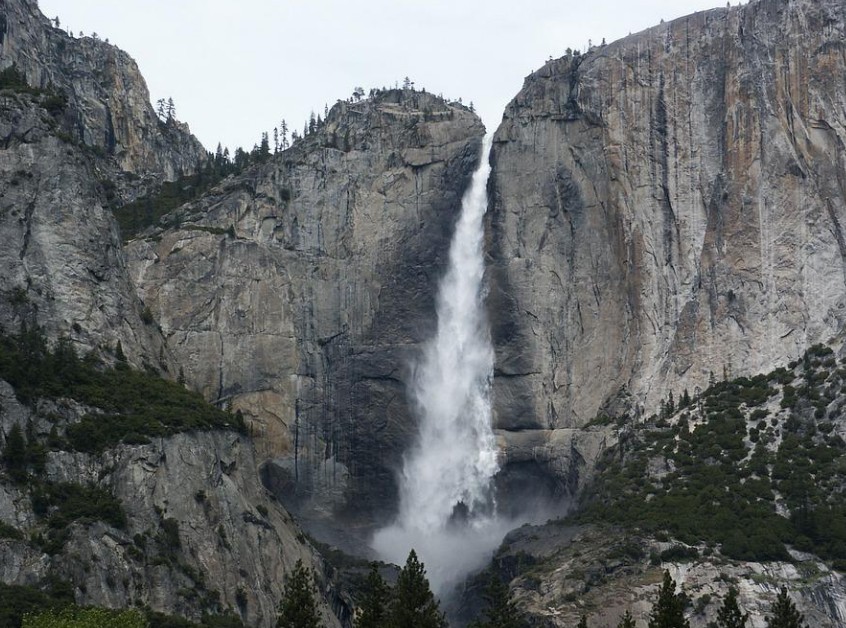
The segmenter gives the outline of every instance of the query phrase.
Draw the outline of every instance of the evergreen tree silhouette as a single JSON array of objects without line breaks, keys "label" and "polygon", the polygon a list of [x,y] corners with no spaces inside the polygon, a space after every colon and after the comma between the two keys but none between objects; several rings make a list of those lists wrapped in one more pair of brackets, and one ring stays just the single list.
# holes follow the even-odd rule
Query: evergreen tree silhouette
[{"label": "evergreen tree silhouette", "polygon": [[676,583],[670,576],[669,571],[665,571],[662,584],[659,590],[658,597],[652,609],[648,627],[653,628],[690,628],[689,623],[684,617],[685,600],[683,595],[675,593]]},{"label": "evergreen tree silhouette", "polygon": [[321,624],[315,596],[313,573],[304,566],[302,560],[298,560],[293,571],[285,584],[283,598],[280,604],[278,619],[276,624],[277,628],[320,628]]},{"label": "evergreen tree silhouette", "polygon": [[445,628],[447,623],[431,590],[425,574],[425,567],[417,558],[416,552],[412,549],[409,554],[405,565],[399,574],[394,594],[389,624],[392,628]]},{"label": "evergreen tree silhouette", "polygon": [[365,589],[364,598],[361,605],[361,612],[354,624],[355,628],[381,628],[387,625],[390,596],[390,589],[378,572],[377,563],[371,563],[371,568],[365,583]]},{"label": "evergreen tree silhouette", "polygon": [[797,610],[793,602],[788,595],[787,589],[783,586],[771,608],[772,615],[767,617],[767,628],[808,628],[803,623],[804,619],[803,615]]},{"label": "evergreen tree silhouette", "polygon": [[748,614],[742,613],[737,601],[737,590],[731,587],[717,615],[717,624],[719,628],[745,628],[748,617]]}]

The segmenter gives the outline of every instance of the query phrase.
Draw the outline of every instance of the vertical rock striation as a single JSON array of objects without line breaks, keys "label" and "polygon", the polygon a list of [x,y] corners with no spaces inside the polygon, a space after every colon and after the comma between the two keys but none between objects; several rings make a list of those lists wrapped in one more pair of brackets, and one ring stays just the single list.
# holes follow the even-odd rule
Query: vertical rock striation
[{"label": "vertical rock striation", "polygon": [[700,12],[588,52],[551,61],[527,78],[524,87],[508,107],[495,139],[489,231],[493,284],[490,304],[497,350],[496,407],[498,425],[507,430],[579,427],[601,412],[651,412],[668,392],[707,386],[711,372],[717,377],[763,372],[840,331],[846,318],[846,192],[844,140],[846,136],[846,6],[834,0],[757,0],[740,7]]},{"label": "vertical rock striation", "polygon": [[0,5],[0,69],[13,65],[26,76],[30,85],[39,88],[52,87],[65,92],[70,102],[64,115],[65,132],[74,140],[114,156],[120,169],[139,175],[151,175],[159,179],[171,180],[194,171],[199,160],[205,158],[206,152],[185,124],[161,122],[153,111],[147,86],[135,62],[127,53],[94,37],[71,37],[64,30],[53,27],[52,22],[41,13],[35,0],[1,0]]},{"label": "vertical rock striation", "polygon": [[228,179],[204,197],[177,210],[181,225],[132,242],[127,247],[132,274],[143,300],[152,307],[189,382],[211,399],[230,403],[245,413],[272,464],[265,467],[265,479],[302,515],[319,519],[336,517],[367,520],[396,506],[394,474],[414,430],[406,400],[407,372],[421,342],[434,328],[434,296],[463,192],[476,165],[484,128],[474,113],[423,92],[393,89],[357,103],[338,102],[319,129],[279,155],[239,176]]}]

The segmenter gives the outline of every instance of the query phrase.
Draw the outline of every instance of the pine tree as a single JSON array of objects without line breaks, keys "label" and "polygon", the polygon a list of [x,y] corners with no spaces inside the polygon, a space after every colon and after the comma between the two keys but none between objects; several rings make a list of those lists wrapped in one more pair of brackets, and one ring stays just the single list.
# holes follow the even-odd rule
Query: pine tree
[{"label": "pine tree", "polygon": [[373,562],[365,584],[364,598],[361,605],[361,611],[354,624],[355,628],[381,628],[386,625],[388,616],[388,608],[390,600],[390,589],[378,572],[377,564]]},{"label": "pine tree", "polygon": [[748,614],[742,613],[737,601],[737,590],[731,587],[717,615],[717,625],[721,628],[745,628],[748,617]]},{"label": "pine tree", "polygon": [[586,615],[582,615],[580,620],[577,626],[577,628],[588,628],[587,617]]},{"label": "pine tree", "polygon": [[281,146],[283,150],[289,148],[288,132],[289,132],[287,123],[284,118],[281,123],[280,132],[281,130]]},{"label": "pine tree", "polygon": [[293,571],[286,582],[276,624],[277,628],[320,628],[320,618],[315,599],[315,591],[313,573],[306,569],[301,560],[298,560]]},{"label": "pine tree", "polygon": [[439,605],[430,589],[424,566],[418,559],[415,551],[411,549],[405,565],[398,576],[391,608],[389,625],[393,628],[445,628],[447,624],[443,615],[439,610]]},{"label": "pine tree", "polygon": [[176,119],[175,106],[172,97],[167,99],[166,113],[166,117],[168,121]]},{"label": "pine tree", "polygon": [[260,144],[258,152],[259,159],[263,161],[270,157],[270,149],[268,133],[266,132],[262,132],[261,137]]},{"label": "pine tree", "polygon": [[26,478],[26,467],[27,449],[22,430],[19,424],[15,423],[11,428],[6,438],[6,442],[0,459],[11,477],[16,481],[21,481]]},{"label": "pine tree", "polygon": [[628,609],[621,619],[616,628],[636,628],[635,622],[629,610]]},{"label": "pine tree", "polygon": [[676,583],[670,576],[669,571],[665,571],[663,581],[658,593],[658,598],[653,606],[648,626],[650,628],[690,628],[689,623],[684,617],[685,600],[683,595],[675,593]]},{"label": "pine tree", "polygon": [[767,616],[767,628],[807,628],[807,626],[803,625],[804,619],[803,615],[797,610],[793,602],[788,595],[787,589],[783,586],[771,608],[772,616]]},{"label": "pine tree", "polygon": [[508,587],[495,573],[492,573],[483,597],[488,605],[485,612],[486,620],[472,623],[470,628],[523,628],[526,624],[520,617],[515,604],[511,599]]}]

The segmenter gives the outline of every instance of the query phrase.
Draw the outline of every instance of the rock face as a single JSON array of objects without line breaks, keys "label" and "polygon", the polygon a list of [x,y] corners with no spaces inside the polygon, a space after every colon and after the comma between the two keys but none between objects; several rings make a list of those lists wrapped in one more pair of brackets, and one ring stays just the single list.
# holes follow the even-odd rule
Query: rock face
[{"label": "rock face", "polygon": [[[627,609],[639,625],[647,624],[665,568],[692,602],[685,614],[692,628],[706,628],[714,623],[719,609],[730,587],[737,588],[739,606],[750,615],[747,627],[764,628],[771,606],[782,586],[787,586],[807,625],[830,628],[842,626],[846,620],[846,582],[842,575],[811,557],[792,563],[736,562],[704,557],[680,562],[669,561],[658,564],[649,558],[668,549],[671,545],[613,529],[592,527],[567,527],[556,524],[525,526],[509,534],[493,560],[501,574],[510,580],[513,599],[531,625],[549,628],[575,626],[583,614],[589,616],[589,625],[616,626]],[[464,604],[470,609],[474,606],[469,595]]]},{"label": "rock face", "polygon": [[1,93],[0,133],[6,138],[4,150],[0,150],[0,236],[5,244],[0,251],[0,325],[15,332],[22,322],[42,325],[52,339],[62,334],[72,339],[82,353],[103,346],[113,349],[119,340],[129,359],[139,367],[145,362],[158,366],[164,349],[163,340],[156,327],[142,322],[143,306],[129,280],[116,223],[105,205],[104,190],[99,178],[108,172],[98,158],[84,149],[59,139],[51,126],[53,119],[38,103],[37,99],[23,93]]},{"label": "rock face", "polygon": [[489,236],[492,284],[490,307],[497,352],[496,415],[499,428],[544,430],[584,425],[600,412],[639,412],[644,404],[652,409],[669,392],[706,386],[712,370],[732,376],[765,371],[838,332],[846,319],[844,143],[846,136],[846,78],[843,53],[846,7],[836,0],[757,0],[740,7],[697,13],[589,52],[552,61],[526,79],[523,89],[508,107],[495,137]]},{"label": "rock face", "polygon": [[[173,436],[148,445],[116,447],[100,456],[58,451],[49,453],[43,480],[96,486],[110,491],[123,504],[128,524],[121,530],[102,522],[70,524],[69,537],[60,552],[50,555],[24,540],[0,539],[0,580],[8,584],[33,585],[50,574],[72,583],[77,604],[116,607],[146,605],[157,611],[198,617],[200,610],[234,609],[249,626],[274,627],[286,576],[299,558],[322,575],[327,568],[309,547],[289,516],[261,485],[252,441],[233,432],[203,432]],[[13,425],[32,424],[34,434],[45,437],[60,415],[67,423],[77,420],[84,409],[67,402],[41,402],[36,413],[18,403],[10,386],[0,380],[0,433],[7,435]],[[0,521],[21,531],[28,538],[45,527],[33,513],[32,492],[0,475]],[[340,626],[336,617],[324,607],[324,626]],[[331,588],[322,592],[332,600]],[[53,423],[43,417],[52,413]]]},{"label": "rock face", "polygon": [[32,88],[0,90],[0,134],[4,138],[0,155],[0,237],[5,244],[0,253],[0,326],[15,330],[21,322],[41,324],[50,337],[69,336],[81,351],[115,347],[119,340],[132,364],[164,369],[171,363],[162,339],[129,282],[117,227],[107,205],[121,197],[130,197],[165,179],[170,179],[193,170],[205,152],[197,140],[176,122],[160,123],[153,112],[144,82],[131,58],[114,47],[90,38],[75,39],[50,25],[32,0],[4,0],[0,5],[0,68],[16,67]]},{"label": "rock face", "polygon": [[[51,343],[61,336],[69,337],[80,354],[93,350],[108,359],[119,342],[131,365],[177,374],[159,328],[138,296],[129,276],[118,228],[108,206],[147,191],[158,183],[192,171],[205,152],[182,124],[157,121],[143,81],[128,55],[92,38],[74,39],[49,24],[31,0],[0,1],[0,68],[16,67],[29,83],[0,90],[0,325],[4,331],[16,332],[21,325],[40,325]],[[0,539],[0,578],[4,583],[33,584],[48,575],[71,581],[77,603],[120,607],[137,602],[157,610],[197,617],[202,610],[235,609],[250,626],[273,626],[286,576],[298,558],[324,574],[327,570],[287,514],[262,486],[252,440],[231,432],[183,434],[145,446],[120,446],[99,456],[57,451],[49,452],[43,482],[89,483],[114,493],[127,513],[128,525],[121,530],[101,522],[72,524],[62,549],[50,555],[29,537],[44,532],[44,520],[36,516],[30,487],[14,484],[4,467],[0,472],[0,521],[18,530],[26,540]],[[8,384],[0,381],[0,449],[13,426],[32,424],[33,434],[43,442],[56,421],[73,422],[89,410],[67,400],[41,403],[34,409],[20,405]],[[336,627],[340,622],[324,607],[324,624]],[[322,595],[339,601],[330,587]]]},{"label": "rock face", "polygon": [[151,106],[149,92],[134,60],[123,51],[92,37],[75,38],[58,28],[39,11],[36,0],[1,0],[0,5],[0,68],[4,69],[12,65],[25,74],[30,85],[40,88],[54,87],[68,95],[69,105],[62,121],[67,124],[65,131],[72,139],[89,147],[95,147],[114,157],[122,170],[139,175],[149,175],[170,180],[193,172],[206,153],[199,141],[190,134],[186,125],[173,122],[167,124],[160,121]]},{"label": "rock face", "polygon": [[434,330],[434,297],[462,195],[478,159],[484,129],[474,113],[423,92],[392,90],[357,103],[338,102],[318,130],[243,175],[228,179],[198,201],[177,209],[182,225],[129,243],[127,250],[133,278],[145,303],[151,307],[189,381],[209,399],[229,403],[248,417],[267,457],[276,459],[265,470],[265,478],[301,516],[371,521],[378,512],[386,516],[395,505],[395,472],[415,427],[406,400],[406,382],[419,344]]}]

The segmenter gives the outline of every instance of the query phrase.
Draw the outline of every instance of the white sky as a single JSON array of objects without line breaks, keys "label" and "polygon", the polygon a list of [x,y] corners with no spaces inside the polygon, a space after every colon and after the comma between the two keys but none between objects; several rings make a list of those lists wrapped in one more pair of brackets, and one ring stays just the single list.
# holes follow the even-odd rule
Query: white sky
[{"label": "white sky", "polygon": [[670,19],[723,4],[716,0],[174,0],[39,0],[40,9],[49,17],[59,16],[62,27],[106,38],[135,57],[145,77],[153,99],[173,97],[177,114],[210,150],[220,141],[226,146],[250,148],[285,117],[290,128],[300,130],[311,111],[322,114],[325,105],[349,96],[357,85],[365,88],[391,86],[408,75],[419,88],[474,104],[490,131],[499,123],[505,105],[519,91],[524,77],[551,57],[561,57],[567,47],[585,49],[590,38],[596,45],[605,37],[608,42]]}]

